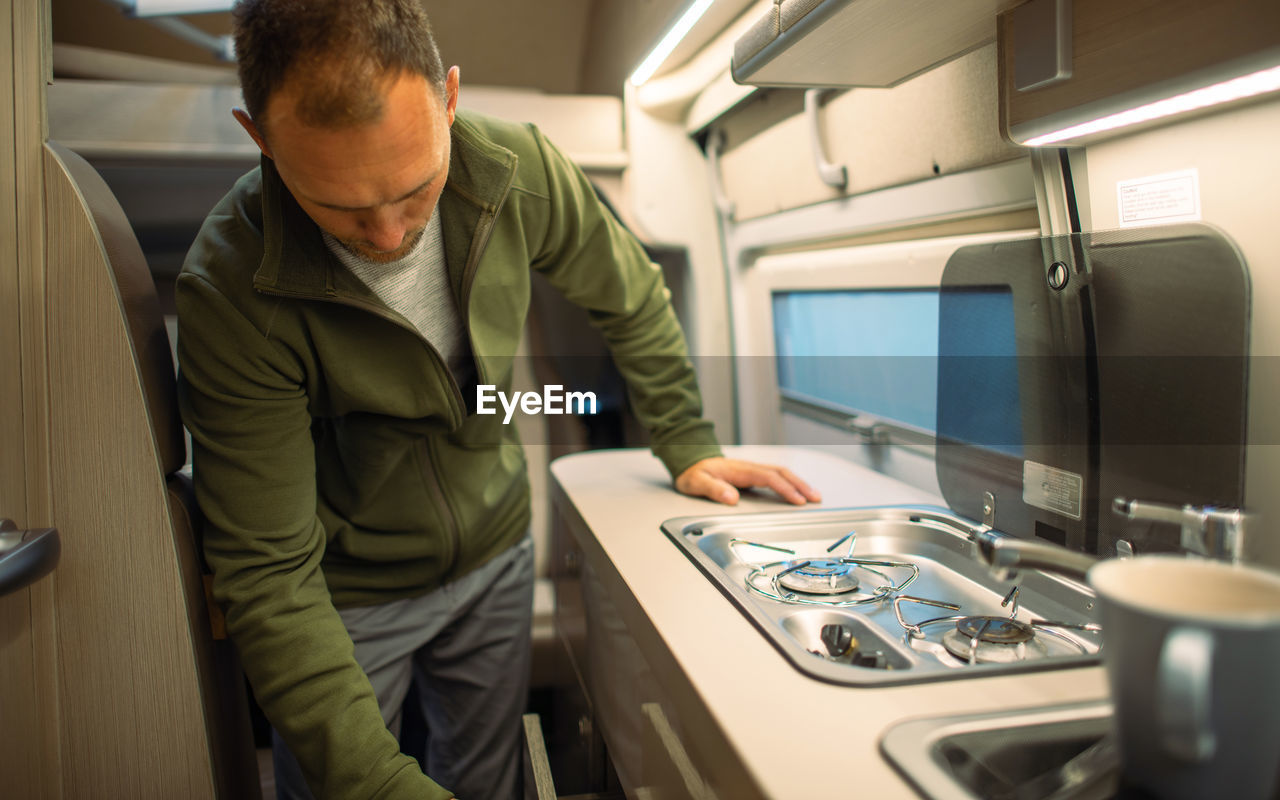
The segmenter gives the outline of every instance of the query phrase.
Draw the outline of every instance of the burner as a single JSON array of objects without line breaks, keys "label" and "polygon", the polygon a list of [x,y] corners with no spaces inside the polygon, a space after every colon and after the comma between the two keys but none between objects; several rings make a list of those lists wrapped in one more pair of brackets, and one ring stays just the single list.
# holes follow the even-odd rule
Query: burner
[{"label": "burner", "polygon": [[1036,633],[1030,624],[1003,617],[976,616],[962,618],[956,622],[955,628],[944,633],[941,638],[942,645],[954,656],[970,663],[1012,663],[1046,655],[1045,647],[1036,637]]},{"label": "burner", "polygon": [[1005,644],[1015,644],[1028,641],[1035,637],[1035,632],[1031,625],[1007,617],[971,616],[959,620],[956,624],[956,631],[971,639],[977,638],[982,642]]},{"label": "burner", "polygon": [[[830,558],[797,558],[794,550],[769,544],[753,542],[736,538],[729,541],[730,548],[748,568],[744,581],[749,591],[778,602],[836,607],[851,607],[881,602],[892,597],[912,583],[920,574],[920,567],[910,562],[852,557],[854,535],[852,531],[827,549],[828,554],[846,542],[850,542],[849,556]],[[758,551],[748,558],[735,551],[739,547],[785,553],[793,558],[784,561],[758,562]],[[870,590],[859,593],[859,571],[873,576]],[[895,577],[885,573],[882,568],[908,570],[909,574],[898,573]]]},{"label": "burner", "polygon": [[811,559],[787,562],[778,580],[779,585],[788,590],[808,594],[828,595],[841,594],[855,591],[860,584],[854,572],[855,565],[836,560],[822,559]]},{"label": "burner", "polygon": [[[900,594],[893,599],[894,613],[905,632],[904,641],[913,650],[930,653],[941,659],[951,655],[963,664],[948,664],[959,667],[965,664],[994,663],[1003,664],[1047,658],[1053,656],[1097,653],[1098,644],[1084,640],[1069,632],[1075,630],[1097,633],[1101,628],[1093,623],[1070,623],[1036,619],[1026,622],[1003,616],[941,616],[912,623],[904,615],[903,604],[912,603],[953,611],[959,610],[959,605],[930,599]],[[1016,586],[1006,597],[1003,606],[1013,602],[1015,610],[1018,590]]]}]

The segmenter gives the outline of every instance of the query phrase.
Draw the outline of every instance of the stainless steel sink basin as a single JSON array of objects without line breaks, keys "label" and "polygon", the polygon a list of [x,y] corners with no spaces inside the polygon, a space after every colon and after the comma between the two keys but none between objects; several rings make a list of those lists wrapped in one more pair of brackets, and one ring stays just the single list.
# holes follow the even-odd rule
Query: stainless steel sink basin
[{"label": "stainless steel sink basin", "polygon": [[1022,710],[910,720],[892,727],[880,741],[884,756],[926,797],[935,800],[1000,800],[1004,798],[1072,798],[1078,800],[1113,797],[1119,785],[1118,756],[1110,738],[1112,708],[1109,703],[1101,702]]},{"label": "stainless steel sink basin", "polygon": [[1025,571],[1011,580],[997,581],[975,555],[974,524],[940,507],[891,506],[676,518],[663,524],[664,532],[801,672],[828,682],[857,685],[892,684],[1096,664],[1101,641],[1093,619],[1093,593],[1081,582],[1036,571]]}]

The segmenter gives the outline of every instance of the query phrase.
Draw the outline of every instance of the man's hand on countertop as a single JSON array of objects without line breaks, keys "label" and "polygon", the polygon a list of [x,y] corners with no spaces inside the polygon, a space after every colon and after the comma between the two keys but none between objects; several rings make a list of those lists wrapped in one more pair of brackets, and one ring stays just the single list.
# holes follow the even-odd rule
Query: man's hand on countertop
[{"label": "man's hand on countertop", "polygon": [[785,467],[776,466],[720,457],[712,457],[697,462],[688,468],[676,478],[675,488],[682,493],[693,496],[703,497],[728,505],[736,505],[740,497],[738,489],[751,488],[770,488],[789,503],[798,505],[822,501],[819,493]]}]

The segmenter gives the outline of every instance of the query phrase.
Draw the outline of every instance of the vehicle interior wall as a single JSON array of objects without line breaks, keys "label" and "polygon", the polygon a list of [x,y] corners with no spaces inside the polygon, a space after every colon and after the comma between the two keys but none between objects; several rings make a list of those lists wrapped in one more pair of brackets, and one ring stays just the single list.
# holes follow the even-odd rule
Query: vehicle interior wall
[{"label": "vehicle interior wall", "polygon": [[726,441],[735,441],[735,414],[730,377],[730,350],[722,252],[706,163],[703,154],[681,125],[646,113],[635,101],[633,89],[628,89],[628,97],[624,102],[624,125],[627,139],[628,167],[623,178],[625,203],[635,227],[646,239],[684,248],[688,259],[683,302],[688,310],[685,333],[700,381],[705,415],[714,422],[718,434]]},{"label": "vehicle interior wall", "polygon": [[[1005,141],[999,131],[995,45],[988,45],[890,89],[857,89],[829,95],[817,114],[827,159],[848,169],[848,183],[842,188],[828,186],[818,176],[802,89],[757,89],[733,99],[703,124],[701,98],[720,92],[713,77],[692,103],[654,103],[639,92],[627,95],[631,205],[651,234],[688,245],[693,265],[696,353],[733,354],[719,360],[718,389],[732,394],[730,424],[719,427],[746,443],[840,443],[841,454],[923,488],[937,491],[929,448],[868,447],[859,435],[781,413],[771,362],[773,350],[769,297],[777,289],[868,285],[872,273],[852,265],[863,256],[857,245],[884,245],[868,249],[880,267],[874,279],[882,286],[908,285],[922,281],[921,250],[932,251],[923,270],[935,284],[949,249],[932,247],[934,240],[969,234],[1016,231],[1033,236],[1038,228],[1032,165],[1026,151]],[[670,200],[668,186],[695,173],[710,186],[691,195],[689,206]],[[832,248],[843,248],[843,266],[831,264]],[[723,145],[717,159],[712,151],[717,136]]]}]

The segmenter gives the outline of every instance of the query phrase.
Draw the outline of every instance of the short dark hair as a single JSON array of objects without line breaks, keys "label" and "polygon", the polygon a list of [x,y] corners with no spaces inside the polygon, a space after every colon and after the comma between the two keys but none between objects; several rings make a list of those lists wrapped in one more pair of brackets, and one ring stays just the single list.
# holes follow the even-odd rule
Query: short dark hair
[{"label": "short dark hair", "polygon": [[445,71],[421,0],[238,0],[233,11],[235,26],[235,47],[242,93],[247,110],[261,131],[269,98],[299,69],[306,70],[304,88],[296,111],[305,122],[322,127],[343,127],[377,119],[382,113],[380,97],[374,88],[381,80],[404,70],[425,77],[443,101],[445,94]]}]

